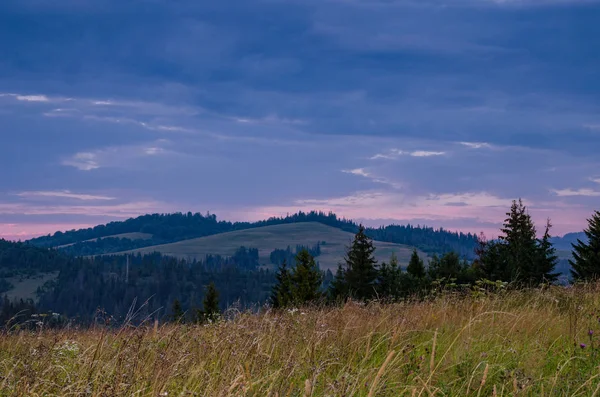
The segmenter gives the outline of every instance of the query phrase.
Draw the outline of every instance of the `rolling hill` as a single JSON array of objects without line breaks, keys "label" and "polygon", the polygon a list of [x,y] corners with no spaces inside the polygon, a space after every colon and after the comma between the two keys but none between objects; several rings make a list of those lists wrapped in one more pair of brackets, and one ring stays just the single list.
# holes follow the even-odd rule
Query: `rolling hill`
[{"label": "rolling hill", "polygon": [[[164,255],[173,256],[185,259],[204,259],[207,254],[230,256],[241,246],[259,249],[260,264],[269,264],[269,254],[276,249],[285,249],[288,245],[294,247],[298,245],[311,246],[321,243],[321,255],[316,258],[319,262],[322,269],[328,269],[335,271],[337,264],[343,259],[347,247],[351,244],[354,234],[316,222],[299,223],[265,226],[256,228],[225,233],[167,244],[153,246],[127,251],[133,253],[143,253],[159,252]],[[375,255],[379,262],[388,260],[394,251],[398,257],[400,263],[404,266],[408,263],[413,247],[405,245],[375,241],[376,250]],[[421,257],[426,258],[426,253],[419,252]]]},{"label": "rolling hill", "polygon": [[[220,220],[213,214],[203,215],[199,213],[148,214],[122,221],[112,222],[90,228],[56,233],[31,239],[28,243],[40,247],[59,247],[67,253],[76,256],[89,256],[130,251],[158,245],[163,245],[226,233],[268,226],[317,222],[347,232],[354,233],[360,228],[358,224],[350,220],[338,217],[333,213],[312,211],[307,213],[300,212],[282,217],[275,217],[255,222],[233,222]],[[389,225],[376,228],[371,227],[366,229],[366,234],[374,240],[417,247],[430,255],[447,253],[453,251],[466,258],[472,259],[479,239],[474,235],[423,226],[401,225]]]}]

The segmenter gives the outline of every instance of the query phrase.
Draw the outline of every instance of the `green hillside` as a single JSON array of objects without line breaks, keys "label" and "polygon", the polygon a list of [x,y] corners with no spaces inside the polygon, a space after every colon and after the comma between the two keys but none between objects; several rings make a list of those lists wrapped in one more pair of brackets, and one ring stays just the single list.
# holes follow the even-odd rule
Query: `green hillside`
[{"label": "green hillside", "polygon": [[[288,245],[292,247],[298,245],[311,246],[321,243],[321,255],[317,258],[322,269],[336,270],[338,264],[343,258],[346,251],[346,247],[350,245],[354,235],[336,228],[315,222],[276,225],[218,234],[211,236],[181,241],[174,243],[159,245],[133,250],[127,252],[140,253],[159,252],[166,255],[187,259],[203,259],[207,254],[230,256],[241,246],[258,248],[261,264],[269,264],[269,254],[276,249],[285,249]],[[377,241],[375,243],[377,248],[376,255],[378,261],[388,260],[392,253],[395,252],[401,264],[406,265],[410,257],[413,248],[409,246]],[[426,253],[420,252],[423,258],[427,257]]]}]

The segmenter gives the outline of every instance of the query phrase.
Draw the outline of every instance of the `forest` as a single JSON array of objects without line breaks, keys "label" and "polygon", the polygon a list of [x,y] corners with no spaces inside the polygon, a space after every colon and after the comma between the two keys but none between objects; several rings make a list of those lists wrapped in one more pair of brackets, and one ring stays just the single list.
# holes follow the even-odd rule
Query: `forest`
[{"label": "forest", "polygon": [[[416,297],[427,299],[442,291],[452,290],[462,294],[480,291],[534,287],[556,283],[558,278],[556,251],[551,242],[551,222],[547,222],[540,237],[527,209],[520,200],[513,202],[497,240],[478,240],[474,252],[475,259],[471,260],[455,251],[432,255],[426,264],[415,250],[408,264],[400,264],[394,254],[389,260],[378,263],[373,256],[375,249],[368,229],[360,225],[336,273],[319,269],[320,243],[312,247],[299,246],[273,250],[270,255],[271,267],[260,266],[258,259],[258,251],[251,247],[239,247],[231,257],[208,255],[202,260],[187,261],[155,253],[144,255],[105,255],[88,258],[69,255],[59,250],[36,247],[28,243],[0,242],[0,265],[5,277],[16,274],[31,275],[38,272],[57,271],[58,277],[37,289],[38,302],[3,300],[0,320],[27,323],[33,314],[45,314],[56,323],[68,321],[84,324],[100,321],[118,324],[128,321],[141,322],[149,320],[200,322],[209,291],[213,305],[219,313],[227,309],[259,311],[265,306],[279,308],[318,304],[333,304],[347,300],[392,302]],[[595,212],[588,221],[590,226],[584,231],[588,242],[579,240],[573,247],[573,258],[570,262],[572,282],[596,280],[600,277],[600,212]],[[11,287],[5,283],[0,285],[5,290]],[[19,319],[12,318],[20,312]]]}]

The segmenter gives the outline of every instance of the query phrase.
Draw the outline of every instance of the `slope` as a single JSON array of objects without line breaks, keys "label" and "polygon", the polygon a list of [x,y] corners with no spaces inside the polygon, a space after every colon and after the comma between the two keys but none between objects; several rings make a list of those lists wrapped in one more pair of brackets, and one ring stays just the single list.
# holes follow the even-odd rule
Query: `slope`
[{"label": "slope", "polygon": [[[269,264],[269,255],[275,249],[285,249],[288,245],[292,247],[298,245],[311,246],[321,243],[321,255],[317,258],[322,269],[330,269],[334,271],[337,267],[338,262],[342,261],[345,253],[353,238],[353,234],[330,226],[315,222],[275,225],[218,234],[211,236],[187,240],[169,244],[159,245],[128,251],[134,253],[144,253],[159,252],[166,255],[187,259],[203,259],[207,254],[230,256],[241,246],[259,249],[260,264]],[[395,252],[401,264],[406,265],[412,252],[412,247],[404,245],[375,241],[376,251],[376,257],[379,262],[388,260],[392,253]],[[426,258],[426,254],[420,252],[421,257]]]}]

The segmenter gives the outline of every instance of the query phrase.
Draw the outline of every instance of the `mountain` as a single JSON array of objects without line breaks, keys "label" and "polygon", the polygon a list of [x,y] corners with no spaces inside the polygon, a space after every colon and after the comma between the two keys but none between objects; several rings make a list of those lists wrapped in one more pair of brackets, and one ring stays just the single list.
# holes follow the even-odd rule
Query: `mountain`
[{"label": "mountain", "polygon": [[[28,240],[31,244],[42,247],[59,247],[66,252],[75,255],[94,255],[127,251],[231,232],[268,226],[303,223],[320,223],[346,232],[355,233],[359,226],[353,221],[338,217],[334,214],[313,211],[307,213],[301,212],[281,218],[275,217],[256,222],[235,222],[221,221],[213,214],[203,215],[199,213],[149,214],[119,222],[113,222],[91,228],[61,232]],[[428,254],[439,254],[454,251],[467,258],[472,258],[478,240],[475,235],[454,232],[426,227],[417,227],[410,225],[390,225],[378,228],[367,228],[366,232],[371,238],[383,242],[413,246]],[[124,238],[124,233],[138,233],[138,239]],[[141,232],[143,237],[139,237]]]},{"label": "mountain", "polygon": [[[277,249],[284,249],[288,246],[294,247],[299,245],[309,247],[320,245],[320,253],[316,258],[322,269],[335,271],[338,263],[342,261],[349,245],[354,237],[353,233],[316,222],[304,222],[300,223],[275,225],[225,233],[167,244],[137,249],[128,252],[146,254],[157,252],[166,255],[188,260],[202,260],[209,255],[218,255],[231,258],[240,247],[249,247],[258,249],[259,257],[259,263],[263,265],[271,263],[270,256],[271,252]],[[388,260],[394,251],[402,265],[407,265],[414,247],[379,241],[374,241],[377,249],[375,253],[379,262]],[[420,252],[421,256],[425,258],[427,254]]]},{"label": "mountain", "polygon": [[561,237],[552,237],[550,240],[551,242],[557,250],[561,250],[570,251],[572,250],[572,244],[577,244],[577,239],[587,243],[588,239],[584,232],[571,232],[573,233],[568,233]]}]

